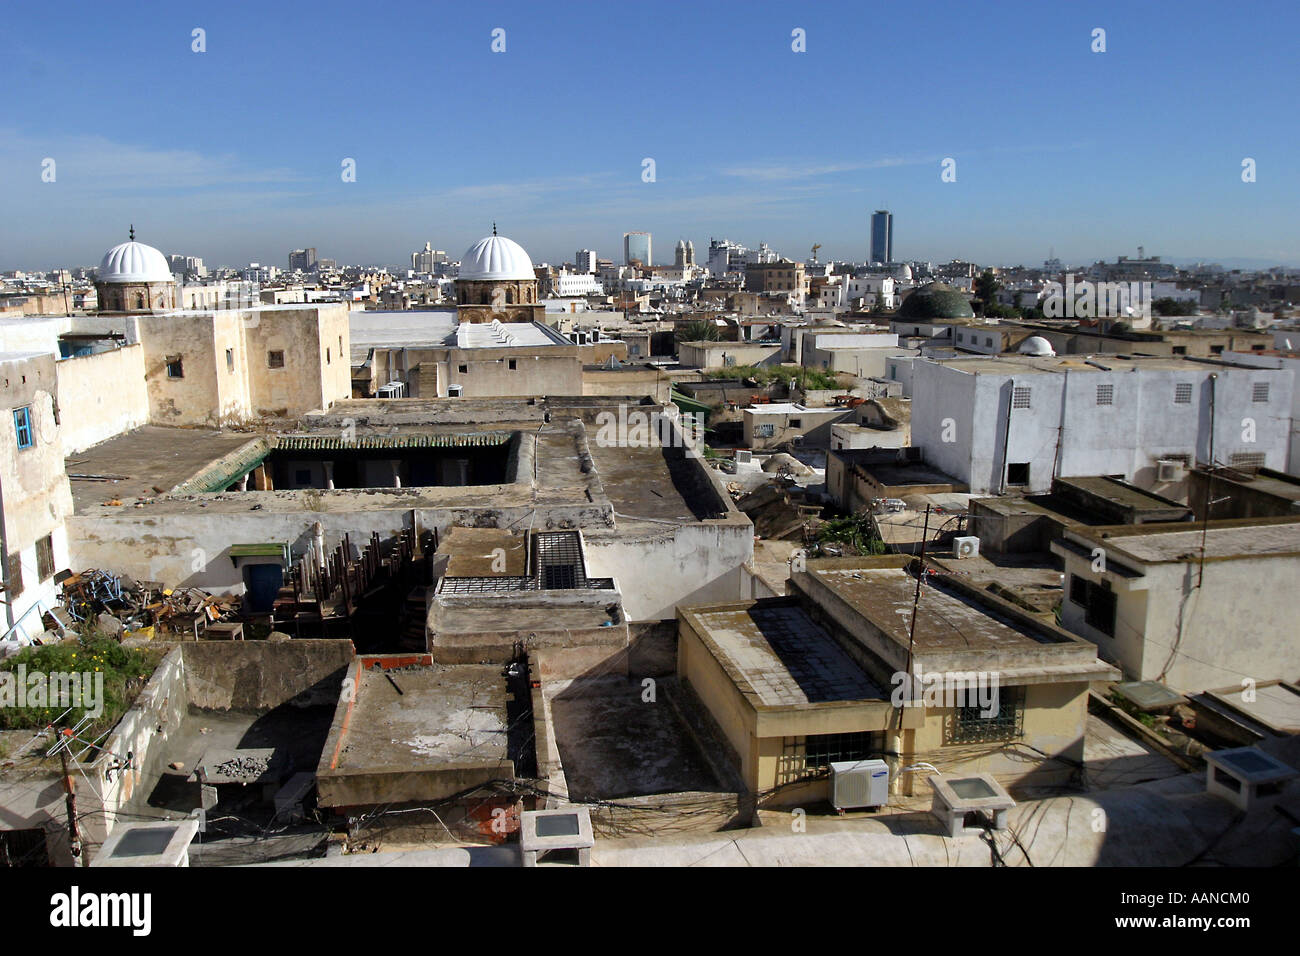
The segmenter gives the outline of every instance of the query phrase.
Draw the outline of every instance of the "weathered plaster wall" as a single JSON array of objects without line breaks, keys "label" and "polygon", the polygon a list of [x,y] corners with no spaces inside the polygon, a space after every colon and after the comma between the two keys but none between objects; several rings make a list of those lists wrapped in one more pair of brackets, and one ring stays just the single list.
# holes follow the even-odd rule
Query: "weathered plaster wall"
[{"label": "weathered plaster wall", "polygon": [[64,454],[70,455],[105,440],[148,423],[149,417],[148,391],[146,386],[143,347],[137,344],[92,355],[61,360],[56,365]]}]

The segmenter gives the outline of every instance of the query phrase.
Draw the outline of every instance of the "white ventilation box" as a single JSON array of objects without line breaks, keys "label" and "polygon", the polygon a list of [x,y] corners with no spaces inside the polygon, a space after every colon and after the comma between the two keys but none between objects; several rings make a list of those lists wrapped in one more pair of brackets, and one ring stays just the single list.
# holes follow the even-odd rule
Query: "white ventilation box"
[{"label": "white ventilation box", "polygon": [[1170,482],[1180,480],[1183,476],[1183,463],[1177,460],[1157,460],[1157,480],[1161,482]]},{"label": "white ventilation box", "polygon": [[967,558],[979,556],[979,538],[975,536],[963,536],[954,538],[954,554],[956,558]]},{"label": "white ventilation box", "polygon": [[838,810],[866,807],[880,807],[888,804],[889,772],[887,763],[881,759],[868,759],[856,761],[834,762],[830,764],[831,776],[831,803]]},{"label": "white ventilation box", "polygon": [[737,449],[735,452],[735,461],[738,463],[752,463],[752,450],[746,449]]}]

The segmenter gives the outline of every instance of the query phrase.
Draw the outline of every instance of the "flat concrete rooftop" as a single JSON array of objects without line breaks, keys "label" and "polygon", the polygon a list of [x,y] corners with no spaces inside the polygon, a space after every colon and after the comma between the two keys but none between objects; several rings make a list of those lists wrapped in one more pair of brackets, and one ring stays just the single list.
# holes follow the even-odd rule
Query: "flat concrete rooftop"
[{"label": "flat concrete rooftop", "polygon": [[[986,650],[1002,652],[1070,641],[1066,636],[1059,642],[1036,630],[1010,622],[970,599],[934,586],[923,585],[917,609],[915,645],[918,649],[941,650]],[[863,568],[809,569],[808,574],[820,582],[904,649],[908,646],[911,615],[914,601],[916,582],[903,568]]]},{"label": "flat concrete rooftop", "polygon": [[1300,735],[1300,690],[1281,682],[1260,683],[1255,688],[1254,700],[1246,701],[1239,688],[1207,692],[1213,697],[1277,734]]},{"label": "flat concrete rooftop", "polygon": [[[1300,520],[1285,517],[1277,519],[1239,519],[1209,522],[1204,536],[1206,560],[1229,560],[1265,557],[1300,556]],[[1203,527],[1198,523],[1177,523],[1172,531],[1169,524],[1148,524],[1136,526],[1111,526],[1078,533],[1084,537],[1097,541],[1109,551],[1146,564],[1177,563],[1200,559]]]},{"label": "flat concrete rooftop", "polygon": [[357,771],[392,772],[462,766],[502,766],[506,778],[512,775],[508,767],[506,682],[500,665],[457,665],[413,664],[405,667],[360,669],[352,715],[345,732],[337,740],[332,737],[325,750],[339,746],[336,769],[344,772]]},{"label": "flat concrete rooftop", "polygon": [[715,507],[719,496],[700,489],[707,478],[696,471],[705,467],[701,461],[676,456],[660,447],[602,447],[588,429],[588,444],[605,492],[614,508],[620,527],[652,525],[656,522],[693,522],[713,516],[719,509]]},{"label": "flat concrete rooftop", "polygon": [[[571,682],[558,682],[547,688],[555,742],[562,761],[569,799],[577,801],[602,800],[682,792],[724,792],[731,789],[717,779],[672,706],[662,699],[653,704],[642,701],[642,684],[619,676]],[[672,679],[664,679],[658,691],[665,695],[672,692]]]},{"label": "flat concrete rooftop", "polygon": [[1080,477],[1064,477],[1056,479],[1061,485],[1076,488],[1088,494],[1105,499],[1126,508],[1130,508],[1140,511],[1162,511],[1184,507],[1177,502],[1154,493],[1149,492],[1123,481],[1104,476],[1082,476]]},{"label": "flat concrete rooftop", "polygon": [[1234,477],[1231,469],[1227,474],[1221,469],[1215,472],[1214,478],[1215,482],[1224,482],[1229,486],[1239,486],[1254,492],[1270,495],[1295,502],[1300,502],[1300,479],[1282,472],[1276,472],[1269,469],[1261,469],[1253,473],[1240,473],[1240,477]]},{"label": "flat concrete rooftop", "polygon": [[[148,425],[110,439],[65,459],[65,467],[70,479],[76,513],[82,513],[115,498],[129,508],[138,498],[156,498],[159,493],[155,489],[169,490],[216,459],[255,439],[251,433],[167,427]],[[108,476],[108,481],[80,479],[77,475]]]},{"label": "flat concrete rooftop", "polygon": [[444,309],[390,312],[353,310],[349,313],[350,355],[354,364],[364,361],[372,348],[530,348],[563,346],[575,347],[562,336],[541,324],[530,322],[508,323],[460,323],[455,307]]},{"label": "flat concrete rooftop", "polygon": [[710,608],[686,612],[721,664],[742,691],[750,693],[764,706],[787,707],[836,701],[885,700],[889,695],[872,681],[849,655],[795,604],[772,604]]},{"label": "flat concrete rooftop", "polygon": [[[1072,374],[1085,372],[1100,373],[1107,370],[1088,364],[1083,360],[1089,356],[1080,354],[1036,357],[1019,355],[941,359],[939,364],[970,373],[997,374],[1055,373],[1062,374],[1067,370]],[[1181,371],[1200,376],[1231,364],[1205,359],[1191,359],[1181,356],[1155,356],[1106,352],[1091,356],[1093,360],[1113,372],[1140,371]],[[1144,342],[1132,342],[1134,353],[1141,353]]]}]

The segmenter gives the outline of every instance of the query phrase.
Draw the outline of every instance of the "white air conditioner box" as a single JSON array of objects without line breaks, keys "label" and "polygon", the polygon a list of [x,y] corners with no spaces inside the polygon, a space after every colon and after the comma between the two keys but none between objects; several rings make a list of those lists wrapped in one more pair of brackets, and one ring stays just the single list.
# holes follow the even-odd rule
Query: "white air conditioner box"
[{"label": "white air conditioner box", "polygon": [[836,762],[830,763],[831,777],[831,803],[838,810],[866,807],[880,807],[888,804],[889,782],[889,771],[887,763],[881,759],[864,759],[866,760]]},{"label": "white air conditioner box", "polygon": [[1169,482],[1181,480],[1183,476],[1183,462],[1176,460],[1157,460],[1157,480],[1161,482]]},{"label": "white air conditioner box", "polygon": [[737,449],[735,452],[735,461],[738,463],[752,463],[752,450],[746,449]]},{"label": "white air conditioner box", "polygon": [[979,556],[979,547],[980,541],[978,537],[974,536],[963,536],[954,538],[954,554],[956,558],[967,558]]}]

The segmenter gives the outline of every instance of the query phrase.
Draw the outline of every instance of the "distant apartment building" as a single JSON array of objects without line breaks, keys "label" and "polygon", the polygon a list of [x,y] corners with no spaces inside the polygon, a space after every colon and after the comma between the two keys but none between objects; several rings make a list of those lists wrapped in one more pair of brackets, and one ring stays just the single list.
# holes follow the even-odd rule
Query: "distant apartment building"
[{"label": "distant apartment building", "polygon": [[288,256],[288,269],[291,273],[295,271],[310,272],[317,264],[316,248],[294,249]]},{"label": "distant apartment building", "polygon": [[895,278],[885,275],[875,274],[862,276],[846,277],[837,285],[838,299],[834,304],[844,309],[857,310],[868,310],[878,305],[884,308],[896,308],[899,303]]},{"label": "distant apartment building", "polygon": [[188,278],[202,278],[206,276],[207,271],[203,264],[202,258],[182,255],[169,255],[167,259],[172,273]]},{"label": "distant apartment building", "polygon": [[629,265],[636,261],[647,267],[652,264],[652,235],[647,232],[629,232],[624,234],[624,264]]},{"label": "distant apartment building", "polygon": [[588,274],[593,274],[597,272],[598,264],[597,254],[594,250],[582,249],[575,252],[575,271],[579,273]]},{"label": "distant apartment building", "polygon": [[730,272],[735,273],[743,270],[746,255],[748,251],[743,245],[726,239],[711,239],[707,259],[707,268],[711,277],[720,278]]},{"label": "distant apartment building", "polygon": [[596,277],[589,273],[581,272],[577,274],[561,273],[551,277],[551,288],[553,295],[560,297],[595,295],[603,294],[603,289]]},{"label": "distant apartment building", "polygon": [[785,293],[801,296],[807,295],[807,282],[803,264],[785,260],[767,263],[754,263],[746,266],[745,283],[747,291],[762,293]]},{"label": "distant apartment building", "polygon": [[873,263],[889,263],[893,261],[892,238],[892,213],[884,210],[876,210],[871,219],[871,245],[870,258]]},{"label": "distant apartment building", "polygon": [[1178,469],[1212,460],[1224,465],[1285,467],[1291,429],[1293,373],[1282,369],[1251,369],[1220,362],[1165,358],[1106,357],[1104,362],[1019,355],[945,360],[918,359],[911,362],[912,438],[933,465],[969,484],[972,493],[1046,492],[1055,476],[1111,475],[1148,488],[1158,481],[1174,481]]},{"label": "distant apartment building", "polygon": [[429,274],[434,272],[436,266],[446,263],[447,257],[445,251],[432,249],[431,243],[426,242],[423,249],[411,254],[411,270],[418,273]]}]

